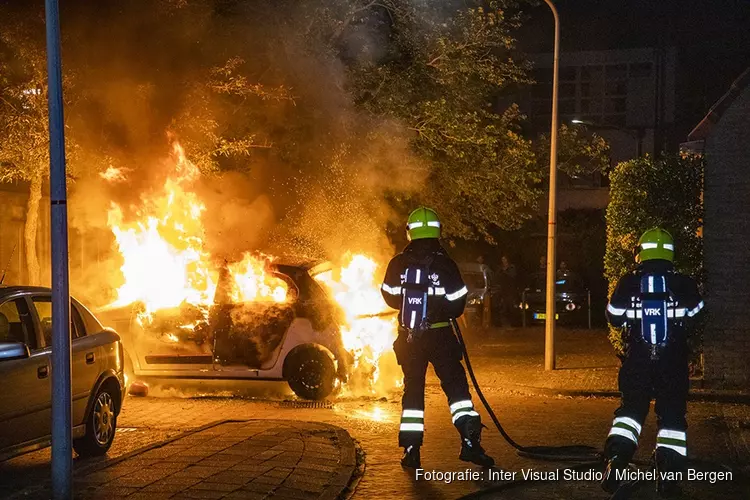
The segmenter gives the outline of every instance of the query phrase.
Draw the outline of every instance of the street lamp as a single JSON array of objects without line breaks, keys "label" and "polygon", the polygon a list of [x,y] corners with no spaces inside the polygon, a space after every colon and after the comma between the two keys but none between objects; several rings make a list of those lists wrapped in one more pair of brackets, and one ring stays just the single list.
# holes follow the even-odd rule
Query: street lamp
[{"label": "street lamp", "polygon": [[636,150],[636,157],[642,156],[643,133],[643,129],[639,128],[635,130],[610,124],[604,124],[578,119],[572,119],[571,123],[584,126],[595,129],[604,130],[615,130],[626,134],[635,140]]},{"label": "street lamp", "polygon": [[51,394],[52,498],[56,500],[69,500],[73,498],[72,483],[72,440],[71,369],[70,304],[68,273],[68,242],[66,176],[60,44],[59,9],[57,0],[45,0],[49,125],[51,224],[52,276],[52,389]]},{"label": "street lamp", "polygon": [[556,206],[557,184],[556,176],[557,164],[558,109],[558,89],[560,26],[559,16],[556,8],[551,0],[544,0],[551,10],[554,18],[555,30],[553,65],[553,86],[550,145],[550,167],[548,221],[547,267],[546,286],[545,344],[545,371],[551,371],[555,369],[555,349],[554,340],[556,321],[555,305],[556,265]]}]

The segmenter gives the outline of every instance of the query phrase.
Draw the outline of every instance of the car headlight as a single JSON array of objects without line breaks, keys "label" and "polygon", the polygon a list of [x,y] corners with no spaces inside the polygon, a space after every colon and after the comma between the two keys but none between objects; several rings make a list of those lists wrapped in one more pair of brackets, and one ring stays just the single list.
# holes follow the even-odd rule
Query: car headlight
[{"label": "car headlight", "polygon": [[468,302],[471,305],[478,305],[482,304],[483,301],[481,297],[473,297],[469,299]]},{"label": "car headlight", "polygon": [[523,303],[523,302],[518,305],[519,309],[529,309],[529,304],[527,303]]}]

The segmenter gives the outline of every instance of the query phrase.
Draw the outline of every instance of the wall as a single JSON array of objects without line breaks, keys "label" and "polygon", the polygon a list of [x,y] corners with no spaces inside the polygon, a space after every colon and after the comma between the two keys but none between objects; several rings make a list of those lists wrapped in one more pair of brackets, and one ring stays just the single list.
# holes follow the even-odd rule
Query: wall
[{"label": "wall", "polygon": [[747,386],[750,382],[750,323],[747,318],[750,307],[750,86],[747,86],[724,113],[706,141],[705,217],[704,236],[704,260],[707,273],[706,288],[706,301],[710,317],[704,334],[705,379],[714,386],[727,387]]}]

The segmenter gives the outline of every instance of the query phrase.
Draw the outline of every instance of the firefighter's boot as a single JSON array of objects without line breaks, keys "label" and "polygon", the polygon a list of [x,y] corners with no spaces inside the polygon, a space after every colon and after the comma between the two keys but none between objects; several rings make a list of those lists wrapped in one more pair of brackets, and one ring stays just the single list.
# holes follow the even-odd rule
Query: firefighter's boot
[{"label": "firefighter's boot", "polygon": [[654,454],[654,458],[656,469],[656,485],[657,493],[662,497],[672,497],[680,495],[681,489],[679,482],[676,478],[680,476],[680,472],[684,470],[686,463],[686,458],[677,452],[671,449],[658,446]]},{"label": "firefighter's boot", "polygon": [[482,425],[478,417],[472,416],[463,416],[455,423],[461,435],[462,443],[459,460],[470,462],[483,467],[492,467],[495,463],[494,459],[486,454],[480,443],[481,439],[481,435]]},{"label": "firefighter's boot", "polygon": [[404,467],[412,468],[416,469],[421,467],[420,452],[419,446],[410,445],[410,446],[404,448],[404,454],[401,460],[401,465]]},{"label": "firefighter's boot", "polygon": [[630,440],[616,435],[609,437],[606,443],[604,453],[606,460],[606,465],[603,478],[601,482],[602,489],[608,493],[613,494],[616,492],[623,482],[623,478],[629,467],[629,464],[636,450],[636,445]]}]

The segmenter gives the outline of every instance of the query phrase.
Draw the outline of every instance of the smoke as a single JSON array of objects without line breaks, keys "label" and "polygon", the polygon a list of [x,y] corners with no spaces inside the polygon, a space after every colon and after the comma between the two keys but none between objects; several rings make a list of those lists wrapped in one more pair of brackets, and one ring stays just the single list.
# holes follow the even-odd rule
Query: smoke
[{"label": "smoke", "polygon": [[[118,259],[105,253],[114,241],[106,235],[108,209],[116,202],[128,217],[141,200],[161,188],[170,168],[171,139],[184,145],[189,158],[205,173],[195,188],[207,208],[203,215],[208,252],[229,260],[248,250],[335,258],[348,250],[371,252],[384,259],[393,253],[384,229],[394,216],[385,196],[417,190],[427,171],[409,150],[408,133],[399,123],[359,111],[351,94],[350,65],[367,64],[384,57],[386,13],[355,24],[337,35],[330,32],[337,16],[347,22],[347,2],[282,2],[259,1],[246,3],[130,0],[123,2],[104,2],[94,15],[86,2],[74,3],[64,14],[68,34],[64,41],[66,65],[76,75],[74,92],[80,96],[70,113],[73,135],[86,154],[86,163],[71,190],[71,228],[98,238],[99,262]],[[229,60],[239,60],[228,80],[235,89],[258,86],[251,94],[235,95],[215,91],[216,68],[223,68]],[[247,154],[221,152],[221,137],[232,140],[249,139],[253,143]],[[123,170],[125,182],[106,182],[97,175],[109,165]]]}]

